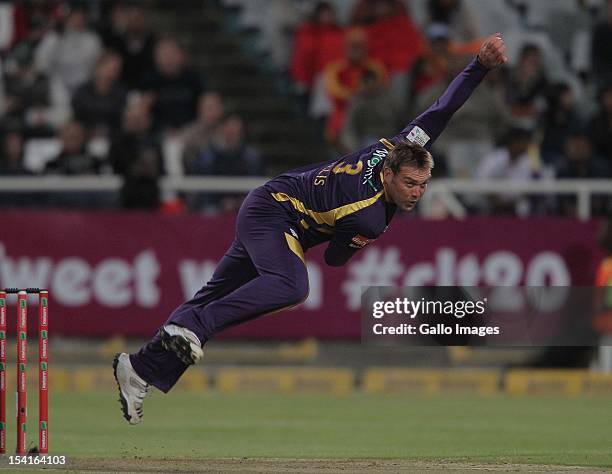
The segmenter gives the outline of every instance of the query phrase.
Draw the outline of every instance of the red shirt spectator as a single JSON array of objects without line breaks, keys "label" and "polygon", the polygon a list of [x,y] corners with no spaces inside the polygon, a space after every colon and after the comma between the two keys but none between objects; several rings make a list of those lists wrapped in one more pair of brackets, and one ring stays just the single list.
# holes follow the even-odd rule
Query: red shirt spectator
[{"label": "red shirt spectator", "polygon": [[398,11],[393,0],[376,0],[373,5],[374,21],[365,27],[368,38],[368,48],[370,56],[383,62],[390,74],[408,72],[412,67],[415,61],[423,52],[424,41],[420,32],[405,11]]},{"label": "red shirt spectator", "polygon": [[335,10],[328,2],[320,2],[316,7],[311,19],[300,27],[296,33],[293,56],[291,67],[291,77],[302,90],[310,90],[317,75],[331,62],[341,58],[344,53],[344,29],[337,23]]}]

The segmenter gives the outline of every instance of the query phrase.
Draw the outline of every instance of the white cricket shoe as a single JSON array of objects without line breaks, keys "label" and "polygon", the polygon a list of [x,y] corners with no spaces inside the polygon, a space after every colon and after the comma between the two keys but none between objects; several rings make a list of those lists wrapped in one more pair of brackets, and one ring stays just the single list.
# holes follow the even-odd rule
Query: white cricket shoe
[{"label": "white cricket shoe", "polygon": [[203,352],[201,343],[198,337],[189,329],[173,324],[169,324],[160,328],[160,334],[162,345],[166,350],[173,351],[181,361],[187,365],[191,365],[197,363],[203,356]]},{"label": "white cricket shoe", "polygon": [[130,361],[128,353],[117,353],[113,361],[114,376],[119,389],[119,400],[121,404],[124,418],[132,425],[140,423],[143,417],[143,401],[148,392],[149,386],[134,370]]}]

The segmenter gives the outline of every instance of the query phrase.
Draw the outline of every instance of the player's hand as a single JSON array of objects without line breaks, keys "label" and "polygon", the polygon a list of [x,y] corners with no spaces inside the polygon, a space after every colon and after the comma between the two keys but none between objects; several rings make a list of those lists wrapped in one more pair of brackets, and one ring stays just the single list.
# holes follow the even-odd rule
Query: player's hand
[{"label": "player's hand", "polygon": [[482,45],[478,56],[479,62],[489,69],[492,69],[506,63],[508,59],[506,55],[506,47],[500,33],[496,33],[485,40]]}]

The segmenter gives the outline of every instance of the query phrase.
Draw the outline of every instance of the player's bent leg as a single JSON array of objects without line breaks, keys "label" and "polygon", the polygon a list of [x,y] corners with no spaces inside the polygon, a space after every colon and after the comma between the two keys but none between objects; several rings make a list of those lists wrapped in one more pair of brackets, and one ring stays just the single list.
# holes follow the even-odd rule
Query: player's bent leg
[{"label": "player's bent leg", "polygon": [[[203,344],[219,332],[227,328],[263,315],[296,305],[304,300],[308,294],[308,276],[301,247],[293,229],[294,223],[291,217],[270,198],[261,193],[252,192],[241,208],[237,222],[237,239],[218,267],[213,280],[192,299],[175,310],[164,327],[172,325],[187,329]],[[162,342],[165,336],[162,330],[137,353],[129,357],[135,371],[143,380],[166,393],[172,388],[193,360],[184,355],[196,341],[185,339],[175,344]],[[212,285],[215,280],[221,285]]]},{"label": "player's bent leg", "polygon": [[[195,361],[203,356],[201,348],[206,341],[201,335],[202,331],[198,316],[204,307],[213,301],[230,293],[243,284],[258,275],[245,249],[235,240],[221,260],[208,284],[198,291],[192,299],[180,305],[169,317],[164,327],[174,324],[190,331],[199,342],[200,351],[196,351],[199,343],[187,337],[192,354],[191,360]],[[136,353],[130,355],[130,360],[135,371],[144,380],[165,393],[172,388],[192,362],[184,357],[177,354],[181,347],[186,347],[187,343],[174,338],[164,346],[161,329],[153,338]],[[170,337],[178,335],[173,333]],[[178,351],[172,350],[174,346]]]},{"label": "player's bent leg", "polygon": [[143,401],[148,392],[149,386],[134,370],[130,361],[129,355],[125,353],[120,353],[115,356],[113,363],[114,376],[119,390],[119,398],[124,418],[132,425],[140,423],[143,416]]}]

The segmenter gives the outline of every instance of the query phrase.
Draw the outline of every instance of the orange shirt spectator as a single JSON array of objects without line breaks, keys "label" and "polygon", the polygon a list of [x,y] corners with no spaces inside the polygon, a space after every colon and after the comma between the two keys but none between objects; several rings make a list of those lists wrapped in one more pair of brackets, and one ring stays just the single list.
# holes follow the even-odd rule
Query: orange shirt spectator
[{"label": "orange shirt spectator", "polygon": [[332,111],[327,124],[327,133],[330,140],[334,142],[343,126],[348,100],[361,88],[363,75],[367,72],[372,72],[382,81],[387,81],[387,72],[383,63],[368,56],[366,33],[361,29],[355,29],[346,34],[346,57],[328,65],[324,71],[327,92],[332,102]]},{"label": "orange shirt spectator", "polygon": [[598,312],[594,320],[594,326],[601,334],[612,334],[612,220],[609,220],[604,226],[599,237],[599,244],[606,254],[606,256],[602,261],[597,271],[595,283],[597,287],[607,287],[597,294],[602,299],[596,303]]}]

